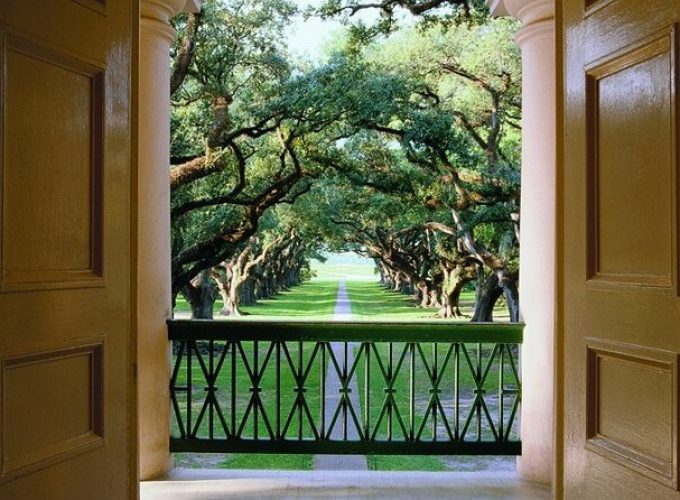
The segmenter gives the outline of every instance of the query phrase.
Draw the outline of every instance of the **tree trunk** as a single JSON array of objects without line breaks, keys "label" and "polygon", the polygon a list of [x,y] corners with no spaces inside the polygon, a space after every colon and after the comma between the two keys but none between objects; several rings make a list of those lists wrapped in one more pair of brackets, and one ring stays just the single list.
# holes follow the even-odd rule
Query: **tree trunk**
[{"label": "tree trunk", "polygon": [[215,288],[211,281],[209,269],[200,272],[194,280],[189,284],[182,288],[182,294],[186,299],[190,306],[192,311],[192,317],[195,319],[213,319],[213,308],[216,297]]},{"label": "tree trunk", "polygon": [[442,315],[445,318],[455,318],[464,316],[460,310],[460,296],[464,286],[472,280],[473,276],[469,269],[462,268],[458,267],[453,269],[442,266],[444,277],[442,285],[442,296],[444,301]]},{"label": "tree trunk", "polygon": [[237,317],[242,315],[239,307],[240,303],[240,289],[243,283],[240,279],[232,278],[231,284],[228,295],[227,300],[225,303],[225,309],[228,316],[237,316]]},{"label": "tree trunk", "polygon": [[379,279],[379,283],[385,287],[389,286],[386,280],[385,271],[380,265],[376,263],[376,264],[380,278]]},{"label": "tree trunk", "polygon": [[475,312],[471,321],[474,322],[493,322],[493,309],[498,299],[502,293],[502,289],[498,283],[498,276],[494,273],[490,273],[480,288],[478,286],[478,293],[476,299]]},{"label": "tree trunk", "polygon": [[212,269],[211,275],[213,279],[217,284],[217,288],[223,303],[222,307],[218,314],[221,316],[228,316],[226,305],[228,301],[230,277],[229,265],[223,265]]},{"label": "tree trunk", "polygon": [[440,293],[438,288],[437,287],[433,287],[429,292],[430,297],[429,302],[429,307],[434,308],[438,308],[442,307],[442,303],[440,300]]},{"label": "tree trunk", "polygon": [[510,320],[510,322],[520,322],[519,296],[518,289],[516,281],[514,279],[503,287],[503,294],[507,304]]},{"label": "tree trunk", "polygon": [[424,308],[429,307],[429,303],[430,297],[429,291],[427,283],[421,283],[418,288],[419,292],[420,302],[419,307]]},{"label": "tree trunk", "polygon": [[240,301],[241,305],[256,305],[257,301],[255,296],[254,281],[253,279],[249,279],[243,284],[240,296]]},{"label": "tree trunk", "polygon": [[394,273],[392,279],[391,277],[393,284],[393,291],[396,291],[401,292],[402,290],[402,284],[401,273],[397,272],[395,273]]},{"label": "tree trunk", "polygon": [[226,305],[229,299],[228,288],[222,283],[218,280],[218,290],[223,302],[222,308],[220,309],[219,314],[221,316],[227,316],[228,314],[227,310]]},{"label": "tree trunk", "polygon": [[478,292],[474,315],[472,319],[473,322],[493,322],[493,310],[498,300],[502,294],[507,302],[510,319],[510,322],[519,322],[519,299],[517,285],[516,281],[510,276],[504,276],[503,282],[499,282],[498,274],[491,272],[483,285],[480,293]]}]

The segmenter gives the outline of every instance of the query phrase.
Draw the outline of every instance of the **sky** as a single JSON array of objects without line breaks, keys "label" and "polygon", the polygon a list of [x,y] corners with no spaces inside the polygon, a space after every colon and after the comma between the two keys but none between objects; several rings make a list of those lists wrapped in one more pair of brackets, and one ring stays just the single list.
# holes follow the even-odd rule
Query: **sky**
[{"label": "sky", "polygon": [[[309,59],[317,60],[323,56],[323,49],[343,28],[342,22],[335,20],[322,20],[318,18],[311,18],[305,21],[300,15],[297,22],[291,25],[288,38],[289,46],[292,53]],[[317,6],[321,4],[323,0],[297,0],[297,4],[302,12],[309,6]],[[368,23],[377,17],[377,12],[365,11],[354,16],[354,19],[361,19]]]}]

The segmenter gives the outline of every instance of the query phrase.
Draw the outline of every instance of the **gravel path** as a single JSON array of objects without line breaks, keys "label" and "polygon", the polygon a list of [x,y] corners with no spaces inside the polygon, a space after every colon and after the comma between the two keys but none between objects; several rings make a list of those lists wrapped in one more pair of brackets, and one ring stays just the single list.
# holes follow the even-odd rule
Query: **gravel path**
[{"label": "gravel path", "polygon": [[[315,470],[367,470],[366,456],[348,455],[316,455],[314,461]],[[326,394],[325,417],[328,426],[331,422],[340,400],[340,394],[341,384],[333,363],[329,362],[326,380]],[[334,321],[347,321],[351,319],[351,303],[347,293],[345,280],[340,280],[334,314]],[[349,386],[351,390],[350,399],[358,417],[361,415],[358,388],[355,377]],[[345,355],[345,344],[340,342],[332,342],[331,346],[335,357],[341,366]],[[340,440],[343,438],[342,411],[341,411],[331,434],[331,438]],[[348,440],[358,440],[359,436],[350,413],[348,412],[347,436]],[[348,344],[347,349],[347,367],[351,366],[353,362],[353,344]]]}]

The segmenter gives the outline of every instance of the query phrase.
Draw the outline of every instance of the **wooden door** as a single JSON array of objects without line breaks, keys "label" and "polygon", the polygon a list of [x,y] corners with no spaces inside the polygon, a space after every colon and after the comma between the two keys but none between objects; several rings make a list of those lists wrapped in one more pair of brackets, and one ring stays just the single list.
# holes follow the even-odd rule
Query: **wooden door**
[{"label": "wooden door", "polygon": [[569,0],[562,3],[564,74],[564,175],[562,179],[563,262],[564,394],[564,474],[566,498],[607,499],[655,499],[678,498],[678,358],[680,351],[680,299],[678,255],[678,27],[680,4],[677,0]]},{"label": "wooden door", "polygon": [[136,452],[132,415],[130,195],[131,191],[131,67],[138,16],[136,2],[115,0],[0,1],[0,497],[4,499],[125,499],[136,493]]}]

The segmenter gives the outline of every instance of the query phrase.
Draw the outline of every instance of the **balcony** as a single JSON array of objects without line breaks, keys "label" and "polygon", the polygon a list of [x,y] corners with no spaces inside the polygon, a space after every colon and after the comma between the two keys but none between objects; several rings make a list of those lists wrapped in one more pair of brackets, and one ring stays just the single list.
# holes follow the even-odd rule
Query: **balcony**
[{"label": "balcony", "polygon": [[[173,320],[168,323],[174,363],[170,390],[174,419],[170,448],[174,452],[347,454],[446,455],[517,455],[521,453],[519,433],[521,390],[519,359],[523,325],[513,324],[428,323],[205,321]],[[550,498],[549,487],[520,480],[513,472],[495,472],[262,471],[177,469],[162,480],[142,483],[142,498],[210,498],[227,493],[231,498],[278,498],[327,496],[393,498],[433,497]]]}]

